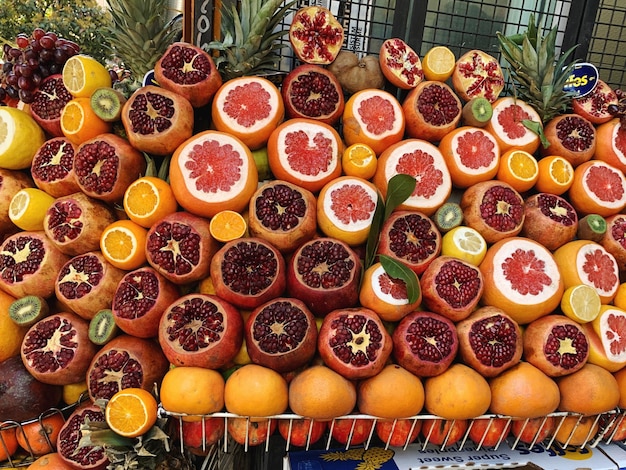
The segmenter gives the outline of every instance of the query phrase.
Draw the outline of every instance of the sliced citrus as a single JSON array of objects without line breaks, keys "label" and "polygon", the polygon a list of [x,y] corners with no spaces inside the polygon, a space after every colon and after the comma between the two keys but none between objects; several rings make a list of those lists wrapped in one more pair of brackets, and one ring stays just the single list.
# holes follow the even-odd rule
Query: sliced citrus
[{"label": "sliced citrus", "polygon": [[17,192],[11,200],[9,207],[9,218],[15,225],[23,230],[32,231],[44,230],[44,219],[48,210],[56,199],[44,191],[36,188],[24,188]]},{"label": "sliced citrus", "polygon": [[242,237],[246,232],[247,228],[247,224],[243,216],[237,212],[229,210],[225,210],[219,212],[211,218],[209,229],[211,234],[216,240],[224,243]]},{"label": "sliced citrus", "polygon": [[442,81],[443,82],[450,78],[454,70],[456,62],[456,58],[453,52],[446,46],[435,46],[426,52],[423,58],[422,63],[423,70],[426,80]]},{"label": "sliced citrus", "polygon": [[560,195],[566,192],[571,186],[573,182],[574,169],[571,163],[561,156],[552,155],[544,157],[538,161],[538,171],[539,175],[535,187],[536,191]]},{"label": "sliced citrus", "polygon": [[0,168],[16,170],[30,168],[33,159],[38,149],[46,141],[44,132],[34,119],[26,112],[18,109],[7,106],[0,106]]},{"label": "sliced citrus", "polygon": [[446,256],[452,256],[466,261],[477,266],[481,263],[485,256],[487,248],[487,244],[484,238],[476,229],[465,226],[458,226],[447,232],[443,235],[441,255]]},{"label": "sliced citrus", "polygon": [[349,146],[344,150],[342,158],[342,165],[343,173],[348,176],[356,176],[368,180],[372,178],[376,172],[377,162],[376,154],[369,145],[361,143],[356,143]]},{"label": "sliced citrus", "polygon": [[325,235],[341,240],[351,246],[360,245],[367,240],[377,203],[378,195],[376,187],[368,181],[361,178],[349,176],[343,176],[332,181],[323,187],[319,194],[317,204],[317,220],[319,228]]},{"label": "sliced citrus", "polygon": [[600,312],[601,304],[600,298],[596,290],[591,286],[584,284],[580,284],[571,286],[566,289],[561,300],[561,310],[566,316],[580,324],[589,322],[594,320]]},{"label": "sliced citrus", "polygon": [[497,99],[493,104],[493,108],[492,117],[485,127],[496,139],[499,143],[501,152],[503,153],[512,148],[525,151],[533,155],[540,145],[540,139],[538,134],[526,127],[527,121],[531,121],[537,126],[541,126],[541,119],[537,111],[524,101],[514,97],[506,96]]},{"label": "sliced citrus", "polygon": [[622,282],[619,286],[615,295],[613,299],[613,305],[622,309],[626,310],[626,282]]},{"label": "sliced citrus", "polygon": [[104,133],[110,132],[111,128],[111,124],[104,121],[96,115],[91,107],[89,98],[74,98],[67,103],[61,112],[61,126],[64,136],[74,144],[79,145],[86,141]]},{"label": "sliced citrus", "polygon": [[100,246],[102,253],[106,260],[116,267],[125,270],[132,270],[138,268],[143,265],[146,261],[145,247],[147,234],[147,229],[129,220],[119,220],[107,226],[102,233],[100,240]]},{"label": "sliced citrus", "polygon": [[154,223],[177,210],[178,204],[170,186],[165,180],[155,177],[145,176],[139,178],[129,185],[125,192],[123,200],[124,209],[130,220],[146,228],[151,227]]},{"label": "sliced citrus", "polygon": [[105,66],[94,58],[84,54],[80,54],[71,57],[66,61],[62,71],[63,83],[72,96],[90,98],[92,93],[97,89],[103,87],[111,87],[112,81],[109,73]]},{"label": "sliced citrus", "polygon": [[498,180],[506,182],[510,185],[517,191],[521,193],[528,191],[534,186],[539,176],[538,163],[534,156],[524,150],[510,149],[502,154],[496,177]]},{"label": "sliced citrus", "polygon": [[122,436],[134,438],[143,435],[156,423],[158,406],[156,400],[152,394],[146,390],[139,388],[125,388],[115,393],[108,402],[105,409],[105,419],[110,428],[116,433]]},{"label": "sliced citrus", "polygon": [[575,167],[574,172],[573,182],[568,192],[569,200],[574,207],[582,216],[594,213],[606,217],[619,213],[626,207],[626,178],[623,172],[615,167],[600,160],[593,159]]}]

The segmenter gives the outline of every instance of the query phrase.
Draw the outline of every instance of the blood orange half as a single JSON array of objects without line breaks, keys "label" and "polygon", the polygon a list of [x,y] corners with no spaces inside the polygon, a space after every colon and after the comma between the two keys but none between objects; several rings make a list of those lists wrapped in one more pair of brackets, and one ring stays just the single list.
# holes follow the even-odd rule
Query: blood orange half
[{"label": "blood orange half", "polygon": [[449,169],[453,185],[460,188],[466,188],[478,182],[493,179],[498,171],[500,155],[500,149],[497,140],[487,131],[481,128],[469,126],[463,126],[450,132],[443,137],[438,146]]},{"label": "blood orange half", "polygon": [[325,235],[341,240],[351,246],[363,244],[367,240],[377,203],[378,195],[376,187],[368,181],[358,177],[344,176],[327,183],[320,191],[317,202],[317,218],[318,226]]},{"label": "blood orange half", "polygon": [[302,118],[295,118],[282,123],[271,134],[267,144],[268,160],[271,171],[274,177],[300,186],[316,194],[327,183],[341,175],[341,160],[343,152],[343,144],[340,136],[334,128],[324,123],[310,119]]},{"label": "blood orange half", "polygon": [[621,125],[621,121],[618,117],[609,122],[599,125],[596,132],[596,149],[594,158],[604,161],[614,166],[622,171],[626,171],[626,126]]},{"label": "blood orange half", "polygon": [[525,324],[550,313],[559,306],[564,290],[564,284],[557,264],[551,252],[535,241],[522,237],[510,237],[499,241],[488,248],[485,258],[479,267],[483,275],[485,284],[482,300],[484,304],[501,308],[520,324]]},{"label": "blood orange half", "polygon": [[609,304],[617,293],[620,282],[618,265],[614,257],[600,244],[589,240],[574,240],[563,245],[554,251],[554,257],[560,270],[566,288],[580,284],[586,284],[595,288],[598,293],[603,304]]},{"label": "blood orange half", "polygon": [[626,177],[622,171],[611,165],[599,160],[591,160],[577,166],[574,170],[574,178],[568,193],[570,202],[580,214],[585,215],[594,213],[607,217],[621,212],[626,206]]},{"label": "blood orange half", "polygon": [[363,143],[369,145],[377,155],[391,145],[400,141],[404,137],[405,123],[405,117],[399,101],[392,95],[384,90],[376,89],[365,89],[356,93],[349,98],[344,108],[343,119],[343,134],[346,144]]},{"label": "blood orange half", "polygon": [[196,134],[179,146],[172,157],[169,175],[171,188],[178,203],[190,213],[209,218],[223,210],[243,211],[258,186],[258,173],[253,157],[248,147],[236,137],[220,131],[208,130]]},{"label": "blood orange half", "polygon": [[282,96],[278,89],[270,80],[257,76],[247,76],[233,79],[226,82],[219,88],[214,97],[212,105],[212,118],[215,128],[220,131],[226,132],[239,138],[253,151],[264,146],[272,132],[284,118],[284,106]]},{"label": "blood orange half", "polygon": [[415,189],[411,196],[402,204],[398,208],[402,210],[416,210],[430,216],[449,198],[452,190],[451,176],[443,156],[438,148],[429,142],[419,139],[406,139],[391,146],[380,155],[375,176],[373,180],[385,199],[387,192],[388,181],[396,174],[407,174],[414,177],[417,182]]},{"label": "blood orange half", "polygon": [[539,136],[524,125],[522,121],[529,120],[541,125],[541,119],[538,113],[528,104],[522,100],[511,97],[503,97],[496,100],[493,104],[493,112],[492,117],[485,127],[498,141],[502,153],[514,147],[519,150],[523,150],[532,154],[539,148],[540,142]]}]

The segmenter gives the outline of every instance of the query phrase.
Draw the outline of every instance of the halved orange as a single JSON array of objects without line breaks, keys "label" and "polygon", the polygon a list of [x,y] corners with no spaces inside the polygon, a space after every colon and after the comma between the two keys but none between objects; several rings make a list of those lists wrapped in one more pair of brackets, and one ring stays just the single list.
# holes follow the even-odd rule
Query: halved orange
[{"label": "halved orange", "polygon": [[150,228],[154,223],[177,210],[178,203],[170,186],[165,180],[155,177],[145,176],[139,178],[129,185],[124,195],[123,202],[124,209],[129,219],[145,228]]},{"label": "halved orange", "polygon": [[507,183],[517,191],[521,193],[528,191],[534,186],[539,176],[538,163],[534,156],[524,150],[510,149],[502,154],[496,178]]},{"label": "halved orange", "polygon": [[247,224],[243,216],[237,212],[229,210],[225,210],[219,212],[211,218],[209,228],[211,235],[218,241],[223,243],[240,238],[246,233],[247,228]]},{"label": "halved orange", "polygon": [[136,269],[143,265],[146,261],[145,247],[147,234],[147,229],[130,220],[118,220],[109,225],[103,230],[100,240],[100,246],[102,254],[106,260],[114,266],[121,269],[128,270]]},{"label": "halved orange", "polygon": [[541,158],[538,162],[538,169],[539,175],[534,187],[538,192],[542,192],[560,195],[566,192],[571,186],[573,182],[574,169],[571,163],[563,157],[554,155]]},{"label": "halved orange", "polygon": [[64,107],[60,116],[62,132],[66,138],[76,145],[78,145],[101,134],[110,132],[112,128],[112,124],[104,121],[96,115],[91,107],[90,98],[84,97],[71,99]]},{"label": "halved orange", "polygon": [[146,390],[139,388],[125,388],[115,393],[107,403],[105,410],[105,419],[110,428],[116,433],[122,436],[134,438],[143,435],[155,425],[157,418],[157,411],[158,407],[157,402],[153,395]]},{"label": "halved orange", "polygon": [[344,150],[342,158],[342,167],[344,175],[359,177],[368,180],[372,178],[376,172],[377,162],[377,157],[375,152],[369,145],[361,143],[356,143],[349,146]]}]

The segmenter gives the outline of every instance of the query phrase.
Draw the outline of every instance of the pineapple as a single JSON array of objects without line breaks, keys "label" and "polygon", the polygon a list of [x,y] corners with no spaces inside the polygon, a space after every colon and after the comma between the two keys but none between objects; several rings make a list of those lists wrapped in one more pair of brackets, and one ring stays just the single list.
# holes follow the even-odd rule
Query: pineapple
[{"label": "pineapple", "polygon": [[563,88],[576,62],[565,65],[576,46],[571,48],[558,57],[555,48],[557,32],[557,27],[552,28],[546,36],[542,38],[539,26],[535,22],[535,17],[531,13],[527,31],[520,36],[508,37],[499,32],[497,34],[502,55],[510,65],[512,77],[517,84],[515,91],[518,97],[534,107],[540,115],[543,123],[547,123],[553,117],[564,112],[570,104],[573,94],[569,92],[564,92]]},{"label": "pineapple", "polygon": [[[283,46],[277,41],[289,31],[285,30],[275,31],[276,27],[283,21],[294,2],[288,3],[281,8],[282,0],[242,0],[238,2],[224,2],[221,14],[221,29],[222,41],[213,41],[209,43],[208,48],[219,52],[216,63],[224,81],[240,76],[261,74],[277,70],[280,57],[277,51]],[[240,5],[237,10],[236,3]]]},{"label": "pineapple", "polygon": [[131,77],[126,79],[122,86],[121,91],[127,95],[140,85],[146,73],[153,69],[154,65],[171,43],[178,39],[182,31],[181,21],[167,21],[166,15],[169,5],[169,0],[106,0],[112,16],[112,26],[108,29],[113,56],[119,58],[122,62],[124,67],[130,71]]}]

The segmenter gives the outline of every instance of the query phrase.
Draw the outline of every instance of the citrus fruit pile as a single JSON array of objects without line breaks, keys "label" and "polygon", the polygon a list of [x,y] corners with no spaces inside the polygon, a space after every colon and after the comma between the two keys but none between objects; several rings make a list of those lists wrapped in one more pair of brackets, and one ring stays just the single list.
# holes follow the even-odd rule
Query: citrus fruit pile
[{"label": "citrus fruit pile", "polygon": [[[238,442],[253,446],[277,431],[304,446],[328,430],[339,443],[369,435],[373,420],[327,428],[327,421],[355,413],[375,417],[378,438],[401,445],[418,437],[450,446],[468,432],[474,441],[492,447],[510,432],[526,442],[536,421],[557,411],[596,417],[626,406],[626,195],[626,129],[618,118],[587,121],[578,104],[545,123],[529,103],[501,93],[502,70],[478,91],[464,70],[495,59],[479,50],[458,58],[445,45],[432,48],[410,72],[381,59],[381,70],[407,91],[403,100],[387,89],[367,87],[346,95],[323,65],[310,64],[288,80],[289,91],[257,75],[222,82],[211,55],[186,43],[175,43],[171,52],[206,63],[213,99],[198,105],[184,84],[173,80],[142,86],[129,97],[115,120],[102,119],[93,107],[93,95],[114,86],[106,67],[87,55],[75,54],[64,65],[60,83],[71,97],[61,111],[56,132],[42,128],[27,110],[0,106],[0,363],[18,355],[32,377],[58,391],[68,405],[82,393],[93,403],[107,403],[98,418],[118,435],[137,439],[157,424],[157,406],[153,386],[167,415],[179,417],[185,445],[199,452],[229,433]],[[583,124],[593,151],[583,158],[566,147]],[[501,433],[478,433],[469,423],[489,413],[512,418],[491,420]],[[295,92],[320,99],[309,116],[294,112]],[[287,430],[271,418],[286,412],[304,419]],[[1,451],[18,452],[20,433],[9,427],[4,442],[15,443]],[[156,65],[183,74],[188,70],[164,55]],[[562,425],[556,439],[562,443],[579,442],[579,434],[565,436]],[[326,79],[335,101],[312,87]],[[480,97],[471,120],[462,112],[465,104]],[[600,420],[592,421],[583,443],[596,436]],[[193,119],[198,111],[209,112],[210,126]],[[551,145],[547,148],[528,122],[543,130]],[[611,125],[610,145],[597,141]],[[25,450],[41,455],[54,450],[43,446]],[[391,435],[387,421],[395,419],[397,435]],[[626,439],[625,425],[611,436]],[[525,422],[526,435],[510,422]],[[492,116],[477,126],[487,107]],[[322,113],[332,103],[335,118]],[[211,415],[227,411],[228,422]],[[61,430],[56,444],[70,438]]]}]

